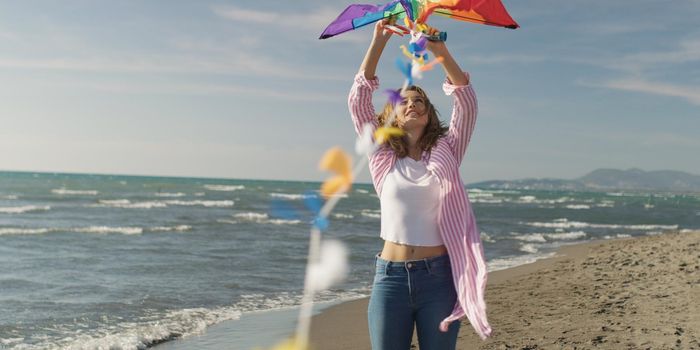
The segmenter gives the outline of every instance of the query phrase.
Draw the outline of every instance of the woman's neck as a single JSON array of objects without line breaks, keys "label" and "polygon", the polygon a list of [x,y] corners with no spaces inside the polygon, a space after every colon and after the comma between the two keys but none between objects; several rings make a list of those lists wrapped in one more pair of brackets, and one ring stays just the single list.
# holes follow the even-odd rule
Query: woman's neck
[{"label": "woman's neck", "polygon": [[408,148],[408,156],[416,160],[420,160],[422,155],[422,149],[420,148],[419,141],[422,135],[422,131],[418,133],[406,130],[408,131],[405,131],[406,135],[407,142]]}]

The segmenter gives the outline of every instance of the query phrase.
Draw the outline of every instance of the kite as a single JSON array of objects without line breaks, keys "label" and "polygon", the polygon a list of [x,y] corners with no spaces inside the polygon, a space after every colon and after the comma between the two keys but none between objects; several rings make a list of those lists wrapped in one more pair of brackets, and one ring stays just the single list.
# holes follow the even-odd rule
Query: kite
[{"label": "kite", "polygon": [[520,27],[510,16],[500,0],[394,0],[383,5],[375,5],[355,4],[348,6],[322,33],[318,39],[326,39],[386,18],[393,17],[400,19],[404,18],[415,23],[425,23],[432,13],[454,19],[475,23],[514,29]]}]

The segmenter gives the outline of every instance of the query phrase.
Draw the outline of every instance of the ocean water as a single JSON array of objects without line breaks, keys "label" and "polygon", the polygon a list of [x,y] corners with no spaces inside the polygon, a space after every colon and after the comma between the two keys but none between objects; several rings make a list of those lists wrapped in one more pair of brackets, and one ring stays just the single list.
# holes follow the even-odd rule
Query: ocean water
[{"label": "ocean water", "polygon": [[[309,190],[318,189],[319,183],[240,180],[0,172],[0,349],[138,349],[176,338],[200,333],[208,327],[255,312],[288,308],[300,303],[311,216],[303,201]],[[558,246],[592,240],[659,234],[666,230],[700,229],[700,194],[547,191],[470,189],[469,194],[477,217],[490,270],[499,270],[551,255]],[[331,214],[329,230],[322,235],[340,240],[349,247],[351,270],[347,281],[320,295],[318,301],[331,302],[369,295],[373,272],[373,257],[383,246],[378,234],[380,214],[378,200],[371,186],[357,183]],[[277,218],[271,215],[272,202],[284,203],[298,211],[298,217]]]}]

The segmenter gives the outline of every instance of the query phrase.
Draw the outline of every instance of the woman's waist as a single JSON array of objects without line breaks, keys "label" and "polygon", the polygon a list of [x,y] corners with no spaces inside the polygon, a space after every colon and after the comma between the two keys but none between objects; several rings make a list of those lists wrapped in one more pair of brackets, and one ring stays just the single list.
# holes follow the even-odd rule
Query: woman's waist
[{"label": "woman's waist", "polygon": [[445,254],[429,257],[398,261],[389,260],[379,254],[375,255],[376,266],[378,270],[387,271],[396,271],[402,273],[409,271],[424,270],[440,271],[444,270],[446,271],[451,269],[449,255]]},{"label": "woman's waist", "polygon": [[434,246],[418,246],[405,244],[401,244],[385,240],[384,246],[379,258],[392,262],[404,262],[408,261],[435,258],[442,256],[447,256],[447,249],[444,245]]}]

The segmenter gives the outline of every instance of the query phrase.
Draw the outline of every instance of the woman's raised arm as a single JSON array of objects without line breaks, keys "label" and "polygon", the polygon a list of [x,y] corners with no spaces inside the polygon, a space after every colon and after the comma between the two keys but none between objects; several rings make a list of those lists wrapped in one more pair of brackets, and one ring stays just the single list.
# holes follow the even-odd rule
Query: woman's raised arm
[{"label": "woman's raised arm", "polygon": [[443,57],[442,66],[448,79],[443,86],[445,93],[454,97],[454,103],[452,115],[447,136],[447,140],[458,163],[461,163],[472,135],[475,125],[477,117],[478,107],[475,93],[470,83],[470,79],[468,74],[463,72],[448,50],[444,42],[429,42],[427,48],[437,57]]},{"label": "woman's raised arm", "polygon": [[388,20],[380,20],[375,25],[372,40],[362,62],[358,73],[355,77],[348,99],[348,105],[355,129],[359,136],[362,132],[365,124],[369,124],[376,130],[377,124],[374,108],[372,102],[372,92],[378,88],[379,84],[378,80],[375,75],[378,62],[386,45],[392,34],[384,29],[384,25],[388,23]]}]

